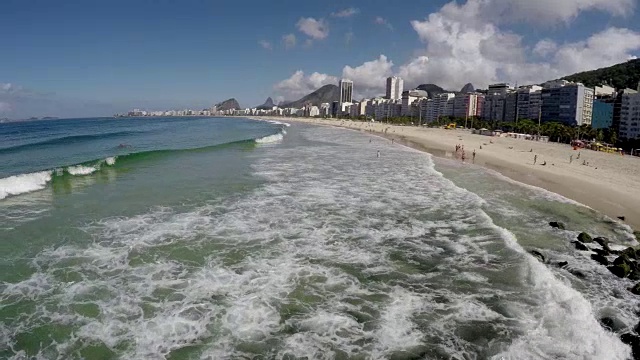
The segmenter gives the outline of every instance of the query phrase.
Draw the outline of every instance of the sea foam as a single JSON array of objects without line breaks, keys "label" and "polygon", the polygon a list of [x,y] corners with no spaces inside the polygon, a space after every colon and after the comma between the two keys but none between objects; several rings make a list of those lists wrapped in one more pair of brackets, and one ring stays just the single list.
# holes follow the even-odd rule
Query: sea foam
[{"label": "sea foam", "polygon": [[40,172],[17,175],[1,179],[0,180],[0,199],[3,199],[9,196],[22,194],[30,192],[44,189],[47,183],[51,181],[52,173],[51,171],[44,171]]}]

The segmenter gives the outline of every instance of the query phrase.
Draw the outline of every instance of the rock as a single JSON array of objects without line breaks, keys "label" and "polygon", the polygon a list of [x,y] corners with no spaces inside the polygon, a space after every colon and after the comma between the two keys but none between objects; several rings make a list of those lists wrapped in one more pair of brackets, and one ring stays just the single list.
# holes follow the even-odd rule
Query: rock
[{"label": "rock", "polygon": [[638,334],[640,334],[640,323],[639,323],[634,327],[634,331]]},{"label": "rock", "polygon": [[636,268],[635,270],[632,270],[630,274],[628,276],[629,279],[633,281],[640,281],[640,270],[639,272]]},{"label": "rock", "polygon": [[585,279],[586,277],[586,275],[582,272],[578,270],[572,269],[567,269],[568,272],[577,277],[581,279]]},{"label": "rock", "polygon": [[607,266],[609,265],[609,261],[605,256],[598,254],[592,254],[590,258],[602,265]]},{"label": "rock", "polygon": [[577,241],[573,241],[572,243],[574,244],[576,249],[582,251],[589,251],[589,248],[581,242]]},{"label": "rock", "polygon": [[555,222],[549,222],[549,225],[554,228],[561,229],[559,230],[563,230],[565,229],[565,225],[561,222],[557,222],[553,221]]},{"label": "rock", "polygon": [[631,261],[626,255],[620,255],[615,259],[613,263],[614,265],[625,264],[630,265]]},{"label": "rock", "polygon": [[559,268],[563,268],[568,265],[568,262],[566,261],[562,261],[564,262],[559,262],[556,264]]},{"label": "rock", "polygon": [[635,259],[637,258],[636,249],[632,247],[628,247],[620,253],[621,256],[625,255],[629,257],[630,258]]},{"label": "rock", "polygon": [[617,218],[622,221],[625,221],[626,217],[625,219],[625,216],[618,216]]},{"label": "rock", "polygon": [[540,261],[543,263],[545,262],[545,258],[543,254],[536,250],[531,250],[530,253]]},{"label": "rock", "polygon": [[633,233],[636,238],[636,240],[640,242],[640,231],[633,231]]},{"label": "rock", "polygon": [[599,255],[603,256],[607,257],[606,256],[610,255],[610,252],[606,250],[602,249],[593,249],[592,251]]},{"label": "rock", "polygon": [[636,359],[640,359],[640,336],[630,333],[625,333],[620,336],[620,340],[624,343],[631,346],[633,358]]},{"label": "rock", "polygon": [[627,277],[631,271],[631,270],[628,264],[624,263],[607,267],[607,269],[615,275],[621,278]]},{"label": "rock", "polygon": [[640,295],[640,283],[638,283],[631,288],[629,288],[629,292],[630,290],[633,294]]},{"label": "rock", "polygon": [[614,325],[614,321],[612,318],[606,317],[604,317],[599,320],[599,321],[602,326],[608,331],[613,331]]},{"label": "rock", "polygon": [[589,243],[593,242],[593,241],[592,237],[588,234],[584,232],[583,232],[579,234],[577,238],[578,240],[579,241],[583,243]]},{"label": "rock", "polygon": [[592,240],[597,243],[603,247],[603,249],[609,248],[608,247],[609,241],[610,240],[604,237],[597,237]]}]

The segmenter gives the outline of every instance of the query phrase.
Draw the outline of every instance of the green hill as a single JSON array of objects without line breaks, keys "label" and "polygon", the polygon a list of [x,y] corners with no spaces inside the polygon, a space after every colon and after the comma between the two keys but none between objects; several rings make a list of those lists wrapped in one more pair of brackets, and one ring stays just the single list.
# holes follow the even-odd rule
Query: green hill
[{"label": "green hill", "polygon": [[604,68],[578,73],[564,77],[563,79],[570,81],[583,83],[585,86],[590,87],[598,86],[606,83],[617,89],[622,89],[627,88],[636,89],[640,80],[640,59],[635,59],[623,63]]}]

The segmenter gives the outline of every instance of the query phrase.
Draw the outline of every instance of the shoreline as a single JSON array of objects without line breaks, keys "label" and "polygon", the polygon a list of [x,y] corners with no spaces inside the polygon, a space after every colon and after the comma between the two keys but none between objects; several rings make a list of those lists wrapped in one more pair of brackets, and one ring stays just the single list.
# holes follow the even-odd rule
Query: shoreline
[{"label": "shoreline", "polygon": [[[589,150],[580,150],[581,159],[576,159],[578,153],[567,144],[539,142],[529,140],[494,137],[472,134],[467,130],[448,130],[436,128],[423,128],[344,120],[276,117],[247,117],[256,120],[286,121],[344,128],[375,134],[437,157],[454,160],[455,145],[460,144],[467,146],[468,158],[467,162],[472,163],[470,153],[475,150],[477,154],[475,164],[495,171],[515,181],[547,190],[587,206],[617,221],[619,216],[625,216],[623,223],[635,229],[640,229],[640,159],[631,157]],[[538,157],[537,165],[533,164],[533,155]],[[589,161],[589,166],[583,165],[580,161]],[[547,166],[540,166],[543,161],[547,162]],[[569,162],[572,155],[574,162]]]}]

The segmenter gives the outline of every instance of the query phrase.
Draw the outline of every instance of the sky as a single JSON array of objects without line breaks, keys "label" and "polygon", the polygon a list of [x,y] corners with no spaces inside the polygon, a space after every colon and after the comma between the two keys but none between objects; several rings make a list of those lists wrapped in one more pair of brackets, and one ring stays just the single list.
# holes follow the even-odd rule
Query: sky
[{"label": "sky", "polygon": [[258,106],[271,96],[275,101],[294,100],[343,77],[353,80],[356,99],[384,94],[385,77],[393,75],[402,76],[407,89],[423,83],[434,83],[450,90],[458,90],[469,81],[479,89],[496,82],[524,84],[539,83],[577,72],[613,65],[640,56],[640,17],[637,0],[500,0],[328,1],[186,0],[1,0],[0,8],[0,118],[108,116],[135,108],[158,110],[189,108],[206,108],[231,97],[236,98],[242,107]]}]

